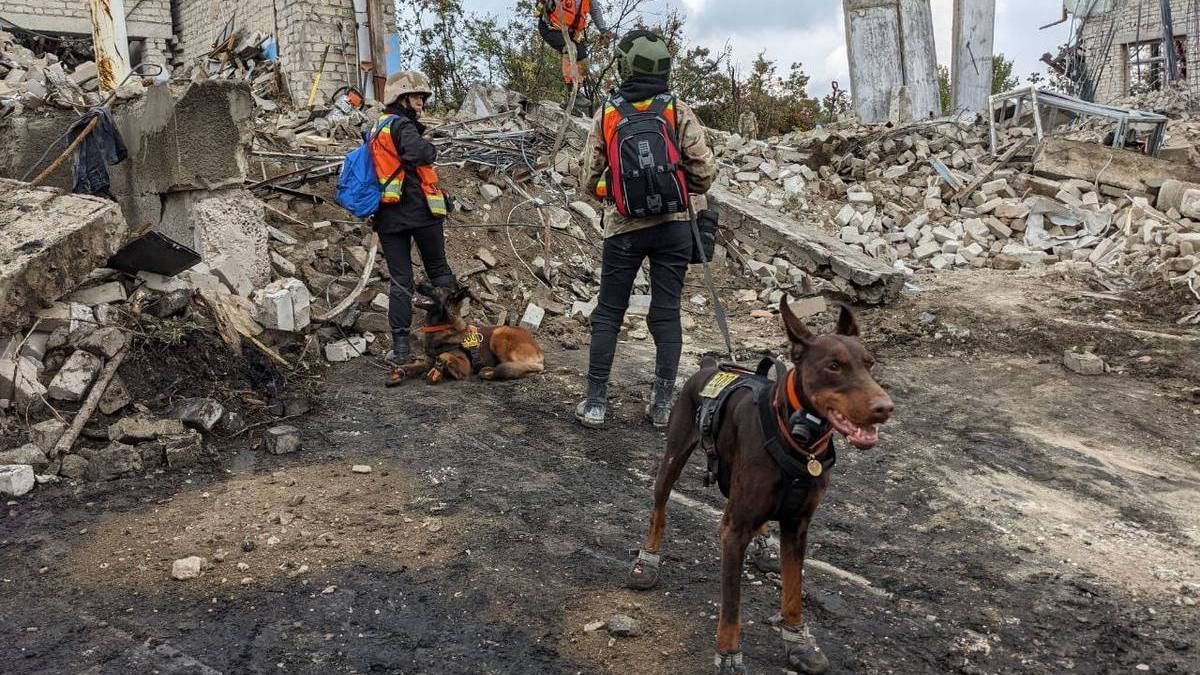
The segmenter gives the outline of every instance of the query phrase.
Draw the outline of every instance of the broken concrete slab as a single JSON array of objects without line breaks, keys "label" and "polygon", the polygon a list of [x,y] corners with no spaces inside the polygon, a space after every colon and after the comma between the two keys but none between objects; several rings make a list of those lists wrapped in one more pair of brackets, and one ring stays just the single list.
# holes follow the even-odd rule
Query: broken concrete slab
[{"label": "broken concrete slab", "polygon": [[1066,368],[1078,374],[1091,376],[1104,374],[1106,369],[1103,359],[1095,354],[1087,352],[1078,352],[1067,350],[1063,356],[1063,363]]},{"label": "broken concrete slab", "polygon": [[1200,183],[1200,168],[1144,155],[1140,153],[1093,143],[1055,138],[1048,138],[1043,141],[1033,166],[1033,172],[1040,176],[1062,180],[1074,178],[1093,183],[1112,185],[1134,192],[1151,193],[1169,179]]},{"label": "broken concrete slab", "polygon": [[34,470],[30,465],[2,465],[0,469],[0,494],[11,496],[23,496],[32,490],[36,482]]},{"label": "broken concrete slab", "polygon": [[47,394],[51,399],[70,401],[81,401],[103,367],[103,360],[85,351],[76,350],[67,360],[59,371],[51,381],[47,389]]},{"label": "broken concrete slab", "polygon": [[31,465],[36,473],[43,473],[50,462],[45,452],[35,444],[29,443],[14,449],[0,452],[0,465]]},{"label": "broken concrete slab", "polygon": [[141,472],[143,468],[143,461],[140,453],[136,447],[119,442],[113,442],[102,449],[84,449],[79,452],[89,461],[85,475],[88,480],[94,481],[110,480],[127,474]]},{"label": "broken concrete slab", "polygon": [[731,229],[757,232],[760,238],[783,248],[787,258],[807,273],[831,280],[839,278],[845,280],[846,288],[855,299],[869,304],[879,304],[896,300],[903,286],[904,274],[883,260],[877,260],[827,234],[816,226],[805,225],[720,187],[714,187],[708,195],[710,204],[720,211],[723,226]]},{"label": "broken concrete slab", "polygon": [[126,442],[136,442],[156,439],[161,436],[178,435],[186,434],[187,430],[181,421],[174,419],[159,419],[142,416],[122,418],[108,427],[108,438],[113,441]]},{"label": "broken concrete slab", "polygon": [[98,408],[100,412],[106,415],[112,415],[132,403],[132,397],[122,378],[118,374],[110,382],[107,388],[101,397],[98,403]]},{"label": "broken concrete slab", "polygon": [[268,227],[262,202],[245,189],[231,188],[218,190],[204,190],[170,193],[164,197],[159,231],[199,252],[214,274],[230,285],[234,292],[244,295],[239,279],[232,283],[228,276],[244,276],[253,287],[262,287],[271,280],[271,268]]},{"label": "broken concrete slab", "polygon": [[62,477],[74,480],[82,480],[86,479],[88,463],[87,459],[77,454],[67,454],[62,459],[60,473]]},{"label": "broken concrete slab", "polygon": [[102,265],[123,243],[127,227],[119,207],[107,200],[79,195],[62,195],[48,188],[31,188],[25,183],[0,178],[0,221],[5,224],[0,230],[0,332],[14,332],[35,312],[82,282],[93,269]]},{"label": "broken concrete slab", "polygon": [[324,350],[324,355],[328,361],[336,363],[345,362],[357,357],[365,354],[367,349],[367,340],[361,336],[351,336],[344,339],[325,345]]},{"label": "broken concrete slab", "polygon": [[74,291],[67,297],[68,301],[89,306],[126,301],[127,295],[123,284],[118,281],[110,282]]},{"label": "broken concrete slab", "polygon": [[40,403],[47,390],[41,383],[39,376],[42,367],[40,362],[28,357],[18,356],[0,358],[0,399],[15,401],[19,407],[24,408]]},{"label": "broken concrete slab", "polygon": [[544,309],[535,304],[529,303],[519,323],[520,327],[524,328],[532,332],[536,332],[540,327],[546,313]]},{"label": "broken concrete slab", "polygon": [[86,351],[94,355],[109,359],[113,357],[123,349],[126,343],[126,336],[123,330],[114,326],[106,326],[95,330],[74,341],[74,345],[79,349]]},{"label": "broken concrete slab", "polygon": [[196,430],[190,429],[184,434],[161,436],[157,442],[162,446],[163,454],[166,464],[171,468],[177,468],[194,466],[211,457],[211,453],[206,452],[201,433]]},{"label": "broken concrete slab", "polygon": [[30,426],[29,434],[30,442],[43,451],[47,456],[51,456],[57,443],[68,427],[65,423],[57,419],[49,419]]}]

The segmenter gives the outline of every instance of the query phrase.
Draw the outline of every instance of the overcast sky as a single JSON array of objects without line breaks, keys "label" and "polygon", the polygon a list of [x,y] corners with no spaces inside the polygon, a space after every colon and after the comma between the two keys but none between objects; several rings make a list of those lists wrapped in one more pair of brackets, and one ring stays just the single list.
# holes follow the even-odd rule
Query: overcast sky
[{"label": "overcast sky", "polygon": [[[685,9],[688,18],[684,28],[690,41],[717,49],[727,41],[731,42],[739,61],[746,64],[753,60],[757,52],[765,49],[768,57],[780,62],[779,72],[786,73],[791,62],[801,62],[812,79],[810,96],[828,93],[830,82],[837,80],[842,88],[849,87],[841,3],[837,0],[649,0],[657,13],[670,6]],[[1015,72],[1023,77],[1034,71],[1045,71],[1038,60],[1043,53],[1066,41],[1068,29],[1066,24],[1040,32],[1037,27],[1059,19],[1061,3],[1051,0],[997,0],[996,49],[1015,60]],[[949,66],[953,0],[931,0],[939,61]],[[467,11],[508,15],[515,3],[511,0],[462,0]]]}]

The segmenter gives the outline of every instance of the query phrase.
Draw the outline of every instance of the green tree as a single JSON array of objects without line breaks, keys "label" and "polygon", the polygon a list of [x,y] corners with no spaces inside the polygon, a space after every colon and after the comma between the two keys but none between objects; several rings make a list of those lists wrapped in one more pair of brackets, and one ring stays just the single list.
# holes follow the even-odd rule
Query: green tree
[{"label": "green tree", "polygon": [[[993,58],[993,68],[991,90],[991,94],[998,94],[1016,88],[1020,82],[1020,78],[1013,74],[1014,61],[1005,57],[1003,53],[997,52]],[[939,88],[939,96],[943,111],[948,114],[952,112],[952,86],[950,69],[944,65],[937,65],[937,76]]]}]

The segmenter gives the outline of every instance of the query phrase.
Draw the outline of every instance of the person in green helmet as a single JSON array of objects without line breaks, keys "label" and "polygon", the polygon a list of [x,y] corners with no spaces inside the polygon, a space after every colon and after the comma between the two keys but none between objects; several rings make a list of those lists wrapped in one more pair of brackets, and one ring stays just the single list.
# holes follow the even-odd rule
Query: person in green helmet
[{"label": "person in green helmet", "polygon": [[[617,65],[623,81],[597,113],[582,162],[583,181],[605,205],[601,283],[597,305],[591,316],[591,339],[586,397],[576,408],[577,421],[592,429],[605,425],[607,389],[618,336],[637,274],[646,259],[650,264],[651,299],[647,323],[656,345],[655,379],[647,415],[654,427],[667,426],[682,348],[681,297],[691,257],[693,240],[687,201],[697,210],[705,209],[704,196],[716,177],[717,165],[703,126],[690,108],[671,93],[669,83],[672,57],[664,38],[650,31],[633,30],[618,42]],[[622,199],[621,186],[613,184],[610,147],[619,147],[617,125],[637,112],[657,112],[665,124],[678,161],[660,162],[687,187],[680,203],[642,215],[621,215],[620,211],[630,212],[629,202],[614,202],[613,195]]]}]

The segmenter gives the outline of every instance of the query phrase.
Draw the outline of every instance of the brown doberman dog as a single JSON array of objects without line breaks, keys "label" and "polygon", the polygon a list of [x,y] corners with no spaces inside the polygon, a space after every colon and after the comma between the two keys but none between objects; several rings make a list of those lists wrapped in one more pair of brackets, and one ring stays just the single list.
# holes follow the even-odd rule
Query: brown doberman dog
[{"label": "brown doberman dog", "polygon": [[459,313],[462,302],[473,295],[468,287],[445,288],[422,284],[417,289],[419,294],[414,301],[414,306],[426,312],[426,324],[422,329],[426,360],[392,367],[387,386],[395,386],[409,378],[423,375],[427,383],[435,384],[446,378],[461,380],[476,372],[484,380],[513,380],[544,372],[544,352],[530,331],[517,327],[476,327],[468,324]]},{"label": "brown doberman dog", "polygon": [[720,368],[710,358],[685,385],[671,413],[665,455],[658,468],[649,532],[628,577],[628,586],[642,591],[658,583],[659,549],[665,532],[665,508],[673,487],[693,452],[704,444],[710,453],[710,476],[714,467],[728,500],[719,528],[721,543],[721,604],[717,638],[717,664],[720,675],[746,674],[740,650],[741,576],[747,545],[773,519],[780,523],[782,583],[782,632],[789,667],[810,675],[826,672],[828,662],[802,620],[802,570],[810,522],[826,490],[835,455],[831,437],[834,430],[860,449],[872,448],[880,439],[876,425],[887,421],[895,408],[891,399],[870,373],[875,360],[859,338],[857,320],[848,308],[842,307],[835,334],[816,336],[793,314],[784,296],[780,308],[790,343],[790,358],[794,367],[770,382],[763,367],[758,376],[740,369]]}]

